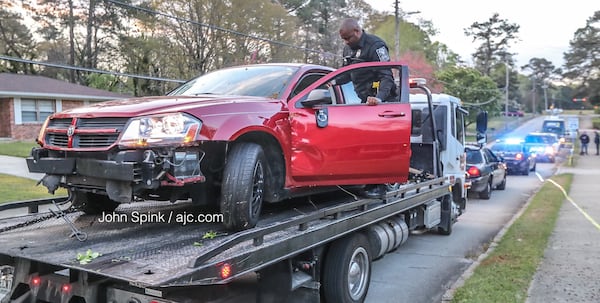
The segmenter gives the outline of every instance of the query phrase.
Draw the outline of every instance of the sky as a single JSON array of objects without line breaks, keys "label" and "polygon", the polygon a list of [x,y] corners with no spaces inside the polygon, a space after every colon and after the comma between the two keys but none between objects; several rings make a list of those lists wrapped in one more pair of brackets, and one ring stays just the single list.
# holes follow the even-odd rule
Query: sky
[{"label": "sky", "polygon": [[[501,0],[497,1],[473,0],[402,0],[399,7],[405,12],[421,11],[407,17],[407,22],[418,23],[419,18],[432,21],[439,33],[432,39],[446,44],[454,52],[459,54],[464,61],[472,62],[471,55],[481,43],[475,42],[464,34],[464,29],[469,27],[475,22],[485,22],[495,13],[499,14],[500,19],[520,25],[518,40],[510,44],[509,52],[516,53],[515,57],[518,68],[528,63],[531,58],[544,58],[552,62],[555,67],[560,67],[564,64],[563,53],[569,50],[569,42],[574,36],[576,30],[585,26],[587,19],[593,16],[594,12],[600,10],[600,0],[573,0],[563,1],[549,0],[545,1],[537,0]],[[376,9],[393,13],[395,0],[364,0]]]}]

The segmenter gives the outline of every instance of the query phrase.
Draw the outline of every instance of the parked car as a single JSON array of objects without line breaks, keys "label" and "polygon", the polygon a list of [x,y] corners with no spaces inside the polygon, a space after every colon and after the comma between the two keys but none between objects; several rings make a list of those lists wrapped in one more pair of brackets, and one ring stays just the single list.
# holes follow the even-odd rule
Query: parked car
[{"label": "parked car", "polygon": [[467,181],[471,183],[469,190],[470,193],[477,193],[481,199],[490,199],[492,190],[494,189],[503,190],[506,188],[506,183],[507,169],[503,158],[496,155],[490,148],[470,145],[465,148],[466,158],[466,162]]},{"label": "parked car", "polygon": [[510,174],[517,174],[528,175],[530,171],[536,171],[536,154],[529,151],[522,139],[519,140],[505,140],[495,143],[491,148],[495,154],[503,158],[507,167],[507,172]]},{"label": "parked car", "polygon": [[524,117],[524,113],[523,111],[515,110],[517,111],[512,111],[504,112],[503,110],[502,115],[505,116]]},{"label": "parked car", "polygon": [[525,136],[524,140],[526,148],[531,152],[536,154],[536,161],[544,161],[554,163],[558,152],[559,144],[559,140],[556,134],[548,133],[535,132],[529,134]]}]

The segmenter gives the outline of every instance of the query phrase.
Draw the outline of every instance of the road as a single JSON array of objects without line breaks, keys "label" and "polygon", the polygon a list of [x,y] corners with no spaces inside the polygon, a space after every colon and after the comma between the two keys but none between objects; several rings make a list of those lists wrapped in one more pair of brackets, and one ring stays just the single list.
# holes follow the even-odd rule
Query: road
[{"label": "road", "polygon": [[[413,234],[403,246],[373,263],[371,284],[366,303],[399,303],[404,302],[421,303],[441,302],[443,295],[462,274],[487,247],[492,240],[498,233],[526,203],[528,199],[542,184],[539,178],[545,178],[553,174],[555,165],[551,163],[537,163],[537,173],[528,176],[508,175],[506,191],[493,190],[490,201],[470,197],[467,204],[467,211],[454,226],[453,235],[444,236],[431,233]],[[525,123],[509,135],[517,137],[524,137],[526,133],[538,130],[541,126],[543,117],[537,117]]]}]

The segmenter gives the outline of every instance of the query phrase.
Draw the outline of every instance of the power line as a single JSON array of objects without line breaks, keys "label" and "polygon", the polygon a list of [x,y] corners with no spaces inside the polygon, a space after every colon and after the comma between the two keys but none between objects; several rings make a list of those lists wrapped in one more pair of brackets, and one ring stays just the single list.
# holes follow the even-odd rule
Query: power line
[{"label": "power line", "polygon": [[240,36],[274,44],[288,47],[304,51],[316,53],[323,55],[326,57],[342,57],[329,52],[321,51],[293,45],[288,43],[282,42],[260,37],[217,26],[188,19],[183,18],[172,15],[147,8],[142,7],[133,5],[119,1],[115,0],[103,0],[120,6],[137,10],[142,11],[149,14],[162,16],[176,20],[185,22],[199,26],[224,32]]},{"label": "power line", "polygon": [[0,59],[8,61],[39,65],[64,69],[91,72],[103,74],[107,74],[115,76],[119,76],[151,80],[171,82],[182,83],[186,82],[185,80],[162,78],[149,76],[137,75],[126,73],[115,72],[96,69],[73,66],[64,64],[60,64],[38,61],[29,60],[13,57],[8,56],[0,55]]}]

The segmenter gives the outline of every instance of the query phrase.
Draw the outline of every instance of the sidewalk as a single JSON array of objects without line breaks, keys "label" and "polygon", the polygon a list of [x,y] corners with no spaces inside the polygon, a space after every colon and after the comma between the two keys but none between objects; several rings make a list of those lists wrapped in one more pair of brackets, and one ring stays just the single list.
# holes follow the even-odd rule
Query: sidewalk
[{"label": "sidewalk", "polygon": [[5,174],[13,175],[25,178],[36,180],[40,180],[44,175],[43,173],[30,173],[27,167],[26,160],[23,158],[0,155],[0,173]]},{"label": "sidewalk", "polygon": [[600,156],[595,155],[595,147],[592,143],[589,155],[578,156],[575,163],[575,167],[560,167],[558,173],[573,173],[573,180],[569,193],[570,199],[566,199],[560,210],[554,231],[550,238],[541,263],[530,286],[526,302],[531,303],[562,302],[600,302],[600,280],[598,276],[600,269]]}]

